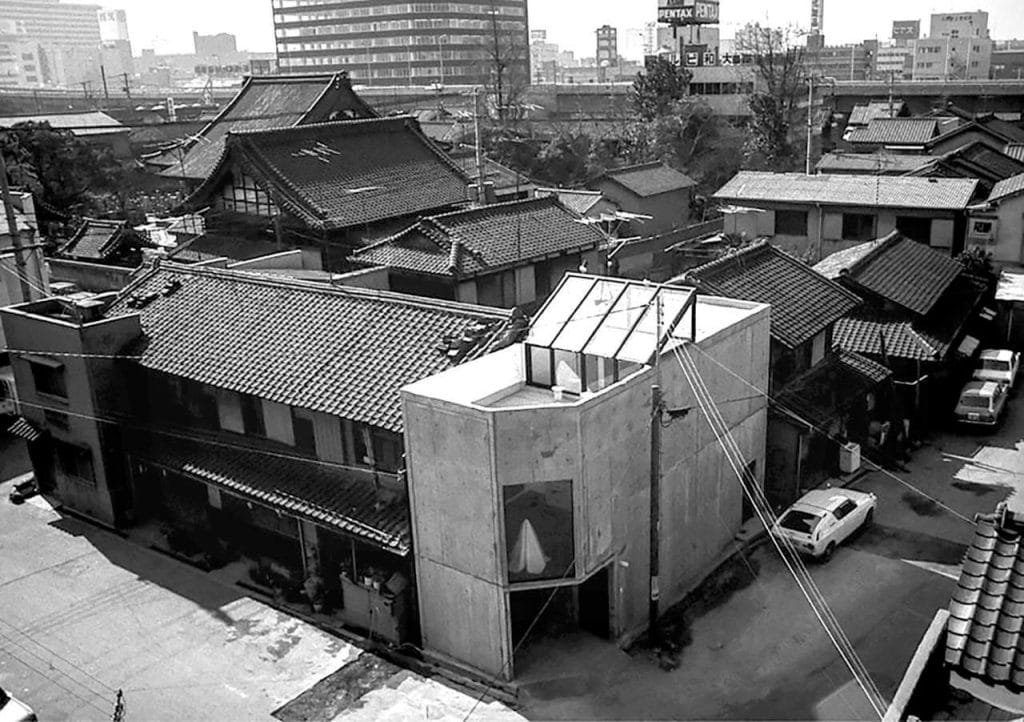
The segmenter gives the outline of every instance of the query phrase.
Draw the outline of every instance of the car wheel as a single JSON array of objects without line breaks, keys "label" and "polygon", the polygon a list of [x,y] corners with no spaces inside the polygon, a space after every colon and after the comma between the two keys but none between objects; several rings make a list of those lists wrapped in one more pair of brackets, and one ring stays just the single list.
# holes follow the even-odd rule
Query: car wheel
[{"label": "car wheel", "polygon": [[873,508],[868,510],[861,528],[866,528],[871,526],[873,522],[874,510]]},{"label": "car wheel", "polygon": [[836,546],[834,542],[829,542],[818,559],[819,562],[824,563],[830,560],[834,554]]}]

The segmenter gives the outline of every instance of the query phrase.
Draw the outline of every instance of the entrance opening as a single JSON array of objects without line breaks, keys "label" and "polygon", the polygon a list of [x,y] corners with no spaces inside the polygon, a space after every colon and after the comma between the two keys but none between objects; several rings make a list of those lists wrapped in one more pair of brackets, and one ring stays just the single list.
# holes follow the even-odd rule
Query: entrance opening
[{"label": "entrance opening", "polygon": [[579,585],[579,627],[599,637],[606,639],[610,638],[610,622],[609,618],[610,606],[610,585],[608,568],[607,566]]}]

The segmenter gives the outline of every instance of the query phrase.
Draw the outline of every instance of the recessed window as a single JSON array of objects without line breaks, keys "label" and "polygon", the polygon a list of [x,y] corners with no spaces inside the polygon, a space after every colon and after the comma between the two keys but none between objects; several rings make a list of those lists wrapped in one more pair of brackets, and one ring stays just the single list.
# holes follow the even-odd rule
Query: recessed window
[{"label": "recessed window", "polygon": [[778,235],[799,236],[803,237],[808,235],[808,214],[806,211],[784,210],[779,210],[775,212],[775,233]]},{"label": "recessed window", "polygon": [[931,218],[912,217],[898,216],[896,220],[896,227],[899,232],[908,238],[926,244],[930,243],[932,222]]},{"label": "recessed window", "polygon": [[311,455],[316,456],[317,451],[314,420],[296,413],[296,409],[292,408],[292,418],[293,434],[296,448]]},{"label": "recessed window", "polygon": [[571,480],[563,480],[504,486],[503,491],[506,548],[509,582],[517,582],[570,578],[575,575],[574,558],[573,490]]},{"label": "recessed window", "polygon": [[240,405],[244,431],[248,435],[266,437],[266,432],[262,406],[260,399],[254,396],[246,394],[240,394]]},{"label": "recessed window", "polygon": [[63,477],[71,481],[89,484],[95,484],[95,478],[91,451],[87,448],[80,447],[60,441],[54,439],[53,444],[57,469]]},{"label": "recessed window", "polygon": [[36,392],[67,399],[67,392],[66,375],[64,365],[58,361],[44,357],[32,357],[29,361]]},{"label": "recessed window", "polygon": [[842,219],[842,240],[865,241],[873,240],[875,237],[875,216],[868,214],[844,213]]}]

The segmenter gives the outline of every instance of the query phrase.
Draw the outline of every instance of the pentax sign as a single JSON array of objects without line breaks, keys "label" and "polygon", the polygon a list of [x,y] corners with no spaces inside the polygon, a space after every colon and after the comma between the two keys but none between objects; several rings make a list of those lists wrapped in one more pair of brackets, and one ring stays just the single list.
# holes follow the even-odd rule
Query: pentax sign
[{"label": "pentax sign", "polygon": [[665,24],[678,25],[715,24],[719,22],[719,0],[659,0],[658,13],[658,21]]}]

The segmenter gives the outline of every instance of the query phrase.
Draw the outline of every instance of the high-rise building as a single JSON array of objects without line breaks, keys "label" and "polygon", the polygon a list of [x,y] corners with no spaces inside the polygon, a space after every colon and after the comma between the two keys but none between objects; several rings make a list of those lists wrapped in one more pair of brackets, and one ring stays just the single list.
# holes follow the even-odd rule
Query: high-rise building
[{"label": "high-rise building", "polygon": [[600,26],[596,31],[596,60],[599,67],[603,64],[612,65],[617,64],[618,58],[618,50],[617,29],[609,25]]},{"label": "high-rise building", "polygon": [[126,12],[122,9],[115,9],[101,8],[98,13],[98,18],[100,34],[100,39],[104,42],[121,40],[126,41],[130,40],[128,29]]},{"label": "high-rise building", "polygon": [[439,84],[493,85],[498,79],[506,86],[530,82],[527,0],[477,0],[473,2],[411,3],[394,0],[352,0],[341,4],[336,0],[273,0],[277,55],[281,73],[345,70],[356,84],[377,85],[422,85]]},{"label": "high-rise building", "polygon": [[929,37],[915,42],[913,74],[913,80],[969,80],[988,79],[992,63],[992,41],[989,36],[988,12],[978,11],[932,14]]},{"label": "high-rise building", "polygon": [[44,82],[51,85],[75,86],[94,81],[99,75],[101,44],[99,13],[100,9],[98,5],[64,3],[57,0],[0,0],[0,18],[14,25],[24,40],[36,44],[39,49],[39,65]]},{"label": "high-rise building", "polygon": [[125,11],[121,9],[109,9],[105,8],[100,10],[98,15],[102,45],[101,58],[105,73],[109,75],[134,74],[134,66],[132,49],[128,30],[127,17]]},{"label": "high-rise building", "polygon": [[211,58],[215,56],[229,56],[238,52],[237,47],[237,40],[235,35],[227,33],[219,33],[215,35],[201,35],[200,33],[193,31],[193,40],[196,55],[206,58]]}]

